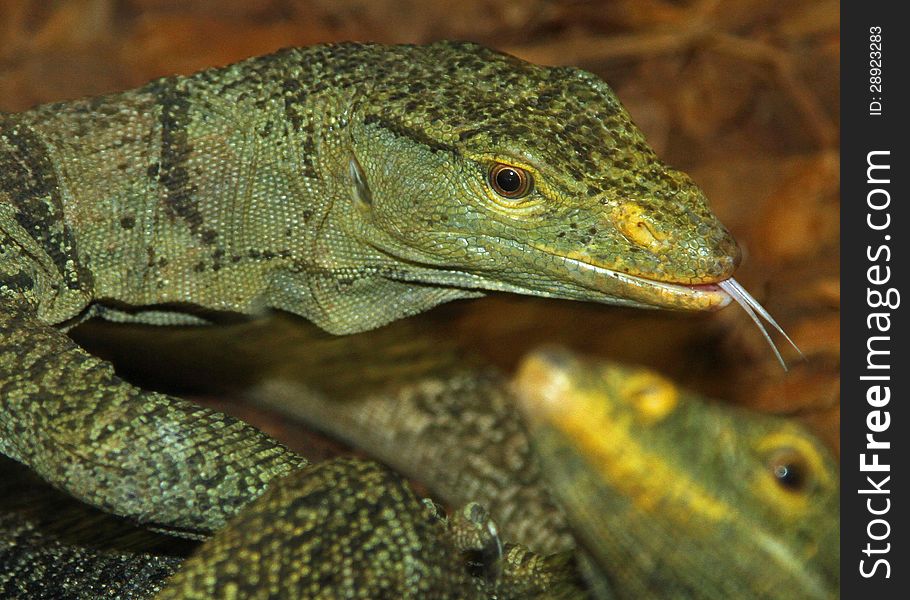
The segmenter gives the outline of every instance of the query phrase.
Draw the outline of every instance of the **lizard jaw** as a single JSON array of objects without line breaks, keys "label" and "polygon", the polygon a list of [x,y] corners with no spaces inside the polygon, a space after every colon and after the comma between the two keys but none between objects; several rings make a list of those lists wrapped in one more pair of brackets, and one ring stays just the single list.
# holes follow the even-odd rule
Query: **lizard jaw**
[{"label": "lizard jaw", "polygon": [[[574,274],[578,284],[591,286],[591,277],[607,277],[620,283],[619,289],[624,297],[649,307],[689,310],[719,310],[734,301],[742,307],[756,325],[771,348],[776,358],[784,370],[788,370],[787,364],[761,320],[763,319],[783,336],[802,358],[803,356],[799,348],[767,311],[732,277],[711,284],[680,284],[657,281],[615,271],[572,258],[561,257],[571,268],[567,270]],[[608,286],[596,289],[609,294]]]},{"label": "lizard jaw", "polygon": [[732,301],[732,297],[717,284],[682,284],[659,281],[616,271],[576,259],[550,254],[554,257],[561,260],[575,283],[613,296],[618,292],[624,297],[647,307],[699,311],[717,310],[726,306]]}]

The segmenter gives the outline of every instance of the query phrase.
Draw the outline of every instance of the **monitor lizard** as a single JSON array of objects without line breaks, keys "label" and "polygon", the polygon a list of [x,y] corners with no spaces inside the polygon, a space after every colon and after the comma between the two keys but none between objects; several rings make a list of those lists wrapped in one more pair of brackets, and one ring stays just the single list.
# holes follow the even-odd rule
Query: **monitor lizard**
[{"label": "monitor lizard", "polygon": [[134,91],[39,107],[0,119],[0,450],[82,500],[116,514],[187,535],[211,533],[264,491],[271,480],[306,466],[306,460],[244,423],[173,397],[139,389],[116,377],[110,365],[87,354],[64,334],[68,328],[92,316],[157,324],[205,323],[222,313],[257,314],[272,308],[293,311],[335,335],[363,331],[455,299],[499,291],[656,308],[711,310],[728,304],[731,296],[721,289],[739,262],[739,249],[690,178],[659,161],[606,83],[579,69],[538,67],[472,44],[444,42],[425,46],[340,44],[288,50],[188,76],[160,79]]}]

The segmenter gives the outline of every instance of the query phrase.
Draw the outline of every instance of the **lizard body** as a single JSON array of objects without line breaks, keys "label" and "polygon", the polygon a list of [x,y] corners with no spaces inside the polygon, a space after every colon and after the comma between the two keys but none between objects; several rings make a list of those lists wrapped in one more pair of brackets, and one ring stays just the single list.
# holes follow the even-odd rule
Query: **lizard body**
[{"label": "lizard body", "polygon": [[[3,118],[4,234],[18,247],[19,287],[43,322],[58,324],[80,318],[87,308],[113,319],[131,318],[156,323],[180,322],[178,312],[229,311],[250,314],[267,307],[287,309],[334,333],[355,333],[481,290],[503,290],[641,305],[704,309],[727,303],[725,294],[685,284],[708,284],[728,279],[739,257],[735,242],[708,209],[700,190],[684,175],[660,164],[607,85],[578,69],[541,68],[470,44],[440,43],[424,47],[346,44],[289,50],[189,76],[159,80],[137,90],[87,100],[48,105]],[[538,175],[528,196],[511,201],[489,189],[486,168],[497,159]]]},{"label": "lizard body", "polygon": [[456,507],[474,500],[488,509],[503,538],[545,554],[567,550],[576,546],[563,511],[556,502],[533,453],[527,431],[515,412],[515,401],[505,377],[489,369],[458,367],[417,375],[404,365],[390,372],[401,375],[387,385],[376,385],[340,397],[320,393],[317,382],[304,386],[299,368],[293,380],[267,380],[249,393],[255,401],[285,415],[306,422],[384,462],[410,478],[428,485],[436,498]]},{"label": "lizard body", "polygon": [[30,466],[54,485],[101,509],[176,532],[199,536],[218,529],[267,489],[271,481],[307,467],[307,461],[246,424],[176,398],[135,388],[67,338],[66,329],[91,316],[160,324],[200,324],[221,313],[257,314],[270,307],[297,313],[333,334],[361,332],[455,299],[502,291],[639,306],[700,310],[723,307],[731,298],[714,284],[728,280],[740,257],[735,243],[687,176],[660,163],[609,88],[595,76],[576,69],[537,67],[471,44],[441,43],[423,47],[344,44],[289,50],[189,76],[161,79],[137,90],[0,115],[0,451]]},{"label": "lizard body", "polygon": [[372,463],[341,458],[287,476],[298,481],[278,481],[190,557],[158,597],[162,600],[225,598],[232,597],[257,598],[292,597],[319,599],[342,598],[480,598],[467,573],[447,568],[458,550],[443,534],[441,524],[421,506],[416,496],[394,475]]},{"label": "lizard body", "polygon": [[447,519],[432,502],[420,502],[397,475],[375,464],[360,460],[336,459],[276,480],[267,491],[185,560],[185,550],[160,543],[162,538],[60,495],[32,477],[23,477],[11,463],[0,461],[6,495],[0,508],[0,597],[35,600],[93,600],[100,597],[134,600],[154,598],[272,598],[402,597],[517,600],[546,599],[580,600],[586,597],[570,552],[543,557],[518,544],[502,543],[485,509],[472,502]]},{"label": "lizard body", "polygon": [[712,284],[729,278],[738,260],[738,248],[689,178],[659,162],[605,83],[578,69],[538,67],[471,44],[439,43],[424,47],[345,44],[288,50],[190,76],[163,79],[131,92],[41,107],[0,119],[0,450],[81,499],[115,513],[176,530],[211,531],[264,490],[269,481],[305,464],[303,459],[242,424],[176,399],[131,387],[67,339],[61,330],[91,315],[161,324],[198,323],[211,312],[256,313],[269,306],[300,314],[333,334],[363,331],[450,300],[496,290],[653,307],[708,309],[725,305],[731,298]]}]

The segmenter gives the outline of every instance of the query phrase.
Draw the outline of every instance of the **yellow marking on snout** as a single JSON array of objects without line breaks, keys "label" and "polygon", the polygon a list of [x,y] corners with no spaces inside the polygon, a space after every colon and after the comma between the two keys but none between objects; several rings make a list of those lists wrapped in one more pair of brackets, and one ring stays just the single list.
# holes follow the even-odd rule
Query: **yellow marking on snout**
[{"label": "yellow marking on snout", "polygon": [[[735,510],[703,488],[694,478],[684,475],[661,457],[639,444],[631,430],[636,420],[632,413],[623,410],[621,404],[601,393],[575,387],[570,376],[545,359],[532,356],[525,360],[515,381],[523,407],[531,423],[552,427],[561,433],[580,456],[584,458],[606,484],[632,500],[639,511],[646,512],[659,512],[666,517],[688,523],[696,514],[715,522],[735,519]],[[665,395],[657,404],[657,415],[673,403]]]},{"label": "yellow marking on snout", "polygon": [[643,208],[635,202],[628,201],[620,203],[613,208],[612,215],[613,221],[621,233],[632,242],[656,253],[666,245],[667,235],[652,227],[648,222]]},{"label": "yellow marking on snout", "polygon": [[652,425],[662,420],[671,413],[678,406],[679,394],[678,388],[665,378],[655,373],[642,370],[631,374],[620,382],[620,397],[626,399],[636,411],[641,420],[647,425]]}]

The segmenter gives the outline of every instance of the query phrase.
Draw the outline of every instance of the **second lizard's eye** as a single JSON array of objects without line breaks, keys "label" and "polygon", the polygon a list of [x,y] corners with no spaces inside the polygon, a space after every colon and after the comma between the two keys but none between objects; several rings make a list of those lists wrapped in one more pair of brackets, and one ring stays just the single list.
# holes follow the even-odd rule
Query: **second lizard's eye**
[{"label": "second lizard's eye", "polygon": [[778,451],[773,455],[768,465],[771,472],[780,487],[790,492],[803,492],[810,486],[811,474],[808,466],[802,456],[793,449],[786,448]]},{"label": "second lizard's eye", "polygon": [[523,169],[500,163],[496,163],[490,170],[489,177],[490,184],[496,193],[505,198],[512,200],[519,199],[527,195],[531,190],[533,186],[533,179],[530,173]]}]

